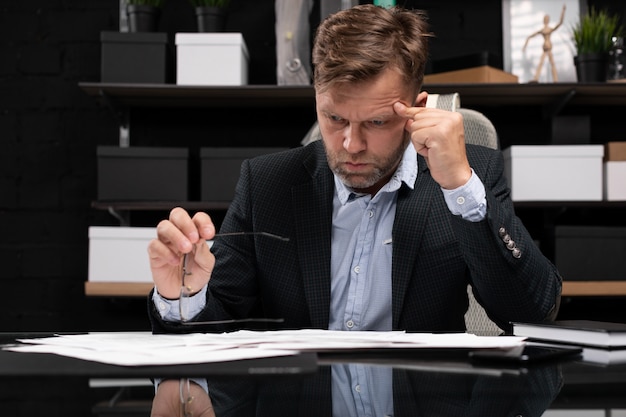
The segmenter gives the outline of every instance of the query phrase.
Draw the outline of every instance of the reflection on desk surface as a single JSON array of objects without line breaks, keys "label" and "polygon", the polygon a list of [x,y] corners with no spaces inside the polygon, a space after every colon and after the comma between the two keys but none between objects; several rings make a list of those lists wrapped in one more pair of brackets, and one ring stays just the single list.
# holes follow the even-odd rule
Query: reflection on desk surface
[{"label": "reflection on desk surface", "polygon": [[[551,416],[555,415],[596,416],[623,416],[619,414],[595,414],[595,410],[626,409],[626,366],[595,366],[573,361],[549,363],[523,368],[502,368],[502,372],[482,373],[448,371],[467,367],[468,363],[433,363],[431,367],[418,370],[413,366],[421,361],[412,361],[396,369],[380,364],[360,364],[342,363],[321,365],[317,372],[305,375],[252,378],[241,376],[213,378],[209,381],[213,403],[218,416],[330,416],[335,405],[348,403],[333,399],[332,373],[337,366],[352,373],[343,393],[368,392],[375,404],[392,405],[394,416],[517,416]],[[111,416],[116,412],[129,416],[149,416],[155,396],[152,386],[117,388],[100,383],[98,388],[89,387],[90,378],[78,375],[28,377],[26,371],[23,377],[0,378],[0,415],[78,415]],[[370,385],[380,380],[381,373],[389,372],[390,378],[387,386]],[[376,398],[379,393],[389,396],[392,402]],[[38,410],[43,412],[21,413],[16,410]],[[574,410],[583,410],[591,414],[574,414]],[[562,409],[567,414],[550,414]],[[368,378],[366,368],[373,370]],[[361,404],[352,400],[352,405]]]},{"label": "reflection on desk surface", "polygon": [[[544,366],[526,370],[517,374],[507,373],[500,376],[466,373],[419,371],[403,369],[395,369],[384,366],[353,364],[335,364],[323,367],[316,375],[300,379],[264,381],[208,379],[208,385],[214,412],[217,417],[279,416],[448,416],[541,416],[557,396],[562,386],[561,365]],[[160,387],[155,397],[154,406],[159,409],[178,400],[179,384]],[[198,387],[190,390],[199,406],[209,400],[203,397],[204,391]],[[193,410],[193,402],[188,405],[194,416],[203,415],[200,410]]]}]

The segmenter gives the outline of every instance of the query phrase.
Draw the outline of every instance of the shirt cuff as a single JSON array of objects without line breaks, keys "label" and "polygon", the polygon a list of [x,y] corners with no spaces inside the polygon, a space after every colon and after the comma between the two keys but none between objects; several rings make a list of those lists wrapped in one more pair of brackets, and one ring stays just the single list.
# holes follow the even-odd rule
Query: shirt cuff
[{"label": "shirt cuff", "polygon": [[[190,381],[194,382],[200,386],[208,395],[209,392],[208,383],[207,379],[203,378],[189,378]],[[164,379],[165,378],[154,378],[153,381],[154,386],[155,390],[155,395],[159,385]]]},{"label": "shirt cuff", "polygon": [[452,190],[442,189],[443,194],[447,205],[452,214],[459,216],[466,220],[474,222],[482,221],[486,216],[487,205],[486,202],[486,194],[484,185],[472,168],[472,174],[468,182],[464,185]]},{"label": "shirt cuff", "polygon": [[[180,312],[180,304],[178,299],[174,300],[163,298],[158,292],[156,286],[155,288],[152,299],[163,320],[168,321],[177,322],[181,321]],[[190,316],[194,317],[202,311],[206,304],[206,297],[207,285],[205,285],[199,292],[188,298]]]}]

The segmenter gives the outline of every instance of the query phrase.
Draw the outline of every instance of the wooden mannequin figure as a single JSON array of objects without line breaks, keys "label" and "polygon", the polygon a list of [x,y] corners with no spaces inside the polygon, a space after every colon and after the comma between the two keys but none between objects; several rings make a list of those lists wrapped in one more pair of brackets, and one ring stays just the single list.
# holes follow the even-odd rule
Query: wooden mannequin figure
[{"label": "wooden mannequin figure", "polygon": [[558,82],[558,77],[552,52],[551,34],[559,28],[563,24],[566,9],[566,5],[563,5],[563,7],[559,22],[553,27],[549,26],[550,17],[546,14],[544,17],[544,27],[536,32],[527,37],[527,38],[522,49],[525,52],[529,40],[535,36],[542,35],[544,39],[543,48],[543,52],[540,58],[535,75],[531,82],[538,82],[539,76],[546,56],[547,56],[551,67],[552,77],[554,82]]}]

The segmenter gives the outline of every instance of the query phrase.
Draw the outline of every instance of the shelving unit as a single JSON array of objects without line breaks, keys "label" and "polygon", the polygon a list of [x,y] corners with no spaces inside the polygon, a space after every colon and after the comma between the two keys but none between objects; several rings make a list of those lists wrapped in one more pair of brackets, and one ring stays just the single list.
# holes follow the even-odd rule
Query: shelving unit
[{"label": "shelving unit", "polygon": [[[171,124],[176,125],[176,117],[184,118],[179,127],[186,127],[185,134],[199,128],[199,124],[189,126],[189,113],[206,115],[203,128],[224,129],[229,120],[221,120],[224,114],[241,114],[242,118],[260,113],[251,126],[241,125],[232,127],[235,137],[238,130],[250,128],[262,133],[264,146],[285,146],[285,138],[293,137],[296,125],[300,124],[300,131],[291,145],[295,146],[314,121],[314,89],[310,86],[283,86],[255,85],[228,87],[212,87],[140,84],[80,83],[80,88],[88,95],[110,108],[118,117],[123,134],[130,137],[130,143],[119,143],[127,146],[135,142],[135,129],[139,130],[139,142],[146,141],[145,125],[153,122],[161,124],[161,115],[168,114],[174,119]],[[493,121],[500,135],[502,149],[511,145],[550,144],[550,121],[561,114],[590,115],[593,143],[626,139],[626,124],[610,115],[616,112],[626,114],[626,83],[587,84],[569,83],[550,84],[465,84],[427,85],[423,88],[428,92],[443,94],[455,92],[460,94],[462,106],[481,111]],[[626,207],[626,202],[540,202],[516,202],[515,207],[543,227],[568,210],[607,212],[617,212]],[[104,202],[96,201],[92,206],[97,209],[119,211],[166,211],[177,205],[193,210],[225,211],[229,202],[176,201],[146,202],[119,201]],[[623,281],[566,281],[563,291],[564,296],[626,296],[626,271]],[[87,283],[86,290],[88,295],[110,296],[143,291],[151,285],[130,288],[114,284],[109,291],[106,286]],[[291,121],[290,130],[274,133],[277,126]],[[274,134],[271,138],[263,133],[270,131]],[[212,118],[205,114],[216,112]]]},{"label": "shelving unit", "polygon": [[[225,87],[181,86],[170,84],[127,84],[105,83],[79,83],[79,87],[90,96],[95,97],[108,98],[128,107],[138,106],[153,107],[208,107],[219,106],[238,107],[245,106],[314,105],[314,91],[312,86],[291,86],[253,85]],[[567,83],[559,83],[549,84],[537,83],[535,84],[439,84],[425,85],[424,90],[433,93],[444,94],[456,92],[460,94],[463,107],[514,105],[551,105],[566,100],[564,104],[576,106],[611,105],[626,106],[626,83],[589,84]]]}]

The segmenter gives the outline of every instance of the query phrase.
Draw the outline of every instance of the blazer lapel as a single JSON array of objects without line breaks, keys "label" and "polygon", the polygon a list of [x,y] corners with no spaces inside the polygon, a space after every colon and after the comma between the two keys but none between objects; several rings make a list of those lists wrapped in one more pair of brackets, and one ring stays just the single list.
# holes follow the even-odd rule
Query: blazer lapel
[{"label": "blazer lapel", "polygon": [[392,325],[394,329],[398,328],[408,285],[414,273],[413,270],[423,237],[424,226],[428,220],[431,207],[431,202],[438,190],[436,184],[429,175],[426,162],[422,157],[418,156],[419,173],[413,191],[404,184],[399,191],[393,230],[392,281]]},{"label": "blazer lapel", "polygon": [[311,176],[311,181],[292,187],[292,197],[297,247],[305,296],[307,300],[312,327],[328,329],[330,302],[330,264],[331,252],[332,204],[334,185],[332,173],[327,166],[323,150],[320,146],[315,154],[304,163]]}]

